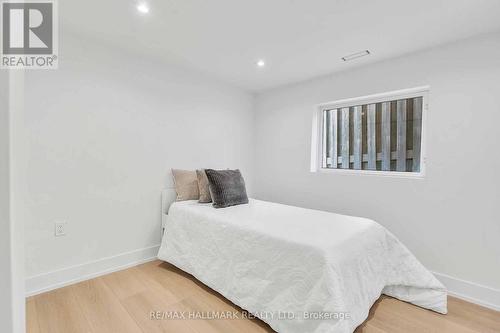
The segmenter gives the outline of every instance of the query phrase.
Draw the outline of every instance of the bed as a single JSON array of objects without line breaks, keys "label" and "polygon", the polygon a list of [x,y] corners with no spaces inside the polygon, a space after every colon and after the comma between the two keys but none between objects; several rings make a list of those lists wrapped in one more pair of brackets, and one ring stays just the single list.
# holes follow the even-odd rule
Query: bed
[{"label": "bed", "polygon": [[443,314],[447,313],[447,293],[445,288],[414,256],[401,242],[386,229],[372,220],[250,199],[249,204],[215,210],[210,204],[200,204],[195,201],[174,202],[169,208],[159,258],[172,264],[187,272],[237,305],[260,318],[278,332],[289,333],[351,332],[367,318],[370,308],[382,293]]}]

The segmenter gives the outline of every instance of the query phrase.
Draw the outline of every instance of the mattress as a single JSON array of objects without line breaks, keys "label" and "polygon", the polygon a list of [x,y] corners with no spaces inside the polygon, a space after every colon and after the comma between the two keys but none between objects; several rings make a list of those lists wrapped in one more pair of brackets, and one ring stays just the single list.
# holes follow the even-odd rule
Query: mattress
[{"label": "mattress", "polygon": [[447,293],[445,288],[392,233],[372,220],[251,199],[249,204],[215,210],[210,204],[200,204],[195,201],[174,202],[170,208],[162,243],[159,252],[159,259],[166,261],[193,275],[202,282],[242,308],[252,313],[267,323],[276,331],[286,333],[352,332],[367,318],[370,308],[382,293],[443,314],[447,313]]}]

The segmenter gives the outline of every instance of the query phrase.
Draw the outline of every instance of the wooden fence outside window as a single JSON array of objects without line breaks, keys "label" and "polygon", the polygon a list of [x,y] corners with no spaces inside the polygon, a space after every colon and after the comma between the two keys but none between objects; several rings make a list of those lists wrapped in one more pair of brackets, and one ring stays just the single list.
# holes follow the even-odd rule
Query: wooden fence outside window
[{"label": "wooden fence outside window", "polygon": [[422,124],[423,97],[416,97],[378,103],[346,107],[323,111],[323,140],[322,167],[332,169],[374,170],[381,171],[414,172],[420,172],[421,166]]}]

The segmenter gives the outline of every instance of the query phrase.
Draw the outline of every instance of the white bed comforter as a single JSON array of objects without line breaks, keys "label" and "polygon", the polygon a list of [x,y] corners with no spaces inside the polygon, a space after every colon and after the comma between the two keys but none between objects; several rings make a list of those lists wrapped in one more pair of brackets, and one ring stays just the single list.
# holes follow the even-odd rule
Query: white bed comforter
[{"label": "white bed comforter", "polygon": [[250,204],[215,210],[210,204],[200,204],[194,201],[176,202],[170,208],[165,233],[159,253],[160,259],[171,263],[192,275],[236,304],[259,317],[277,331],[282,333],[333,332],[351,332],[367,318],[370,308],[382,293],[444,314],[447,310],[446,289],[409,251],[399,240],[382,226],[371,220],[250,199]]}]

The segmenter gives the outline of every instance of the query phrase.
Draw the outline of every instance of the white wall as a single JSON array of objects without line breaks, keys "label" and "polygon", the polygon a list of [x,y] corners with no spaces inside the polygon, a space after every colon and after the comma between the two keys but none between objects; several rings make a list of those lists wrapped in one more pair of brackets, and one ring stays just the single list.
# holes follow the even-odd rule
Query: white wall
[{"label": "white wall", "polygon": [[15,190],[16,186],[12,181],[12,176],[15,172],[15,168],[12,147],[13,143],[11,127],[12,121],[23,107],[23,83],[24,75],[22,71],[12,71],[0,70],[0,332],[20,333],[25,332],[24,246],[24,226],[21,220],[14,214]]},{"label": "white wall", "polygon": [[[30,71],[26,77],[26,112],[15,125],[15,135],[20,143],[17,163],[26,173],[19,176],[26,185],[19,199],[23,201],[26,230],[26,271],[29,293],[55,281],[58,273],[53,271],[132,251],[153,247],[160,243],[160,190],[172,185],[170,168],[195,168],[208,167],[241,169],[251,191],[252,180],[253,96],[247,93],[191,72],[133,54],[128,54],[86,38],[63,30],[60,53],[59,69],[52,71]],[[54,223],[58,220],[67,221],[67,236],[54,238]]]},{"label": "white wall", "polygon": [[[500,157],[498,153],[500,140],[500,34],[495,34],[442,47],[357,69],[265,92],[257,96],[255,192],[258,198],[301,206],[372,218],[385,226],[402,240],[429,269],[464,280],[500,289],[500,223],[499,216],[500,182]],[[311,124],[314,105],[324,102],[424,85],[431,85],[427,130],[427,175],[425,180],[386,178],[378,176],[369,176],[310,173]]]},{"label": "white wall", "polygon": [[11,245],[10,208],[9,161],[10,161],[9,146],[9,95],[9,79],[7,71],[1,69],[0,74],[0,332],[10,332],[13,330],[12,291]]},{"label": "white wall", "polygon": [[19,164],[17,158],[19,151],[17,148],[23,147],[24,137],[14,135],[15,129],[13,124],[18,123],[24,114],[24,71],[18,70],[14,70],[9,73],[9,127],[10,133],[9,137],[10,141],[10,218],[11,256],[12,282],[13,332],[18,333],[25,332],[25,276],[24,271],[25,254],[24,250],[25,246],[24,237],[24,216],[25,208],[19,194],[26,193],[27,185],[24,178],[25,174],[23,165]]}]

